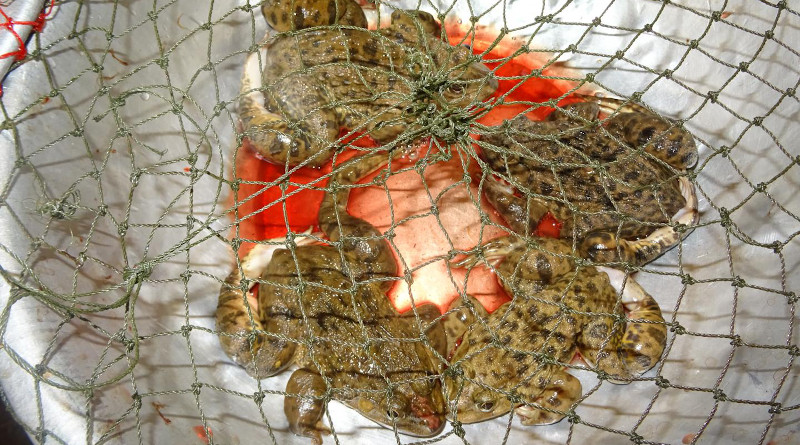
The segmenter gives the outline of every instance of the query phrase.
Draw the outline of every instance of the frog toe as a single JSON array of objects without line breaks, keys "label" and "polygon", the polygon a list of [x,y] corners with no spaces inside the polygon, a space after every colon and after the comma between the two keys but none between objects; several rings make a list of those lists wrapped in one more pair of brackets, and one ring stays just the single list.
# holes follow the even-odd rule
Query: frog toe
[{"label": "frog toe", "polygon": [[524,405],[516,408],[515,413],[520,416],[522,424],[527,426],[534,425],[546,425],[556,423],[562,420],[581,395],[581,385],[579,380],[570,374],[561,371],[553,374],[548,384],[531,405]]}]

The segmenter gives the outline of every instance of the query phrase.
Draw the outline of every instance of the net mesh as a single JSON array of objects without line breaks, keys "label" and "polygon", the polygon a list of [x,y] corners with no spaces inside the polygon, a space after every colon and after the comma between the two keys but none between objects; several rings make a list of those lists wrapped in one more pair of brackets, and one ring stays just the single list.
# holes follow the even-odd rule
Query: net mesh
[{"label": "net mesh", "polygon": [[[300,440],[289,432],[282,407],[289,371],[261,381],[250,378],[222,353],[214,321],[218,294],[241,246],[290,232],[302,240],[308,217],[292,200],[311,190],[319,201],[329,175],[324,170],[302,180],[280,165],[277,176],[262,179],[264,163],[235,149],[245,140],[235,111],[245,57],[258,49],[267,27],[256,2],[59,2],[3,85],[0,196],[3,313],[0,319],[2,397],[31,436],[40,443],[203,442],[232,443],[253,440],[287,443]],[[538,440],[544,443],[731,443],[795,443],[798,420],[796,301],[798,262],[800,155],[798,151],[798,5],[792,2],[744,1],[441,1],[381,1],[365,5],[373,19],[387,20],[392,8],[420,8],[439,17],[452,44],[465,43],[489,65],[502,87],[485,113],[467,117],[458,113],[420,114],[421,128],[439,138],[394,171],[360,185],[351,200],[386,235],[426,228],[445,240],[444,252],[419,254],[422,249],[403,250],[401,236],[389,237],[399,256],[399,281],[416,299],[448,304],[424,293],[419,272],[439,266],[492,237],[502,225],[485,211],[472,219],[449,213],[450,207],[480,209],[478,155],[468,133],[488,135],[506,131],[499,121],[525,112],[538,120],[572,92],[596,92],[638,103],[680,122],[698,141],[699,163],[688,175],[697,191],[701,217],[692,234],[660,259],[628,271],[659,302],[669,331],[666,349],[657,366],[627,385],[614,385],[584,366],[571,365],[583,385],[581,398],[565,420],[552,426],[522,426],[515,415],[475,424],[450,423],[444,433],[423,443],[488,443]],[[337,443],[371,439],[383,444],[415,440],[378,427],[337,403],[329,404],[325,418]],[[450,270],[440,280],[452,281],[451,297],[463,293],[466,279]],[[391,178],[402,178],[417,184],[404,196]],[[278,217],[243,230],[239,226],[269,214]],[[473,226],[453,225],[459,218]]]}]

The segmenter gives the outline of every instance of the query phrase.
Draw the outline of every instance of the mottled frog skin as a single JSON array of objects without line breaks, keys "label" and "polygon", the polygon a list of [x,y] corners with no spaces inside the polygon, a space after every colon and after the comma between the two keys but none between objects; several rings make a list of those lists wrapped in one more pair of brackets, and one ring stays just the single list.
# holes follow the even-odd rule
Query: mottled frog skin
[{"label": "mottled frog skin", "polygon": [[[576,351],[597,371],[606,373],[611,382],[626,382],[653,367],[663,353],[666,337],[666,328],[657,302],[634,281],[617,270],[575,265],[570,244],[563,240],[534,237],[530,248],[517,236],[508,236],[488,244],[485,257],[492,261],[501,259],[495,270],[503,286],[513,299],[489,315],[475,299],[456,300],[444,319],[450,334],[460,330],[463,334],[450,359],[451,368],[445,375],[445,385],[451,418],[464,423],[479,422],[515,411],[524,425],[539,425],[553,423],[562,419],[581,396],[581,383],[565,370]],[[620,299],[609,278],[613,277],[616,287],[624,288]],[[473,256],[460,264],[475,264],[478,258]],[[623,307],[629,311],[626,319]]]},{"label": "mottled frog skin", "polygon": [[[550,114],[546,120],[538,122],[519,116],[507,123],[503,130],[483,137],[483,155],[492,170],[510,181],[511,185],[491,177],[485,184],[485,196],[517,233],[533,233],[542,217],[549,212],[562,223],[559,237],[578,240],[582,256],[601,262],[620,261],[640,265],[651,261],[679,242],[689,231],[676,231],[668,223],[678,223],[690,226],[698,221],[697,200],[692,182],[677,174],[696,164],[697,152],[693,138],[687,131],[637,105],[620,106],[619,100],[582,96],[589,101],[565,106]],[[601,126],[597,118],[601,105],[611,114]]]},{"label": "mottled frog skin", "polygon": [[373,31],[367,30],[363,12],[353,0],[321,1],[286,1],[268,2],[263,8],[265,18],[278,31],[295,30],[268,38],[263,47],[267,54],[253,53],[248,57],[242,81],[239,110],[244,133],[261,157],[277,164],[319,166],[325,163],[341,145],[338,141],[341,129],[367,134],[381,145],[394,141],[405,132],[402,142],[407,143],[429,136],[430,116],[440,110],[458,109],[468,114],[471,107],[490,96],[497,89],[497,82],[485,66],[474,61],[469,48],[452,46],[440,39],[439,25],[429,13],[399,10],[393,11],[391,26]]},{"label": "mottled frog skin", "polygon": [[352,160],[336,170],[329,184],[339,184],[326,194],[319,212],[319,226],[330,240],[329,244],[310,244],[309,240],[297,244],[293,255],[290,249],[273,249],[260,244],[240,264],[247,279],[259,279],[258,306],[256,311],[247,302],[239,266],[235,267],[220,292],[216,317],[221,343],[226,353],[256,379],[274,375],[293,363],[299,368],[292,374],[286,387],[285,410],[292,431],[321,443],[321,433],[326,430],[320,423],[328,399],[341,401],[367,417],[400,433],[421,436],[435,435],[443,429],[445,408],[440,384],[436,377],[441,361],[434,358],[428,338],[444,340],[444,330],[437,334],[432,331],[442,326],[428,322],[441,315],[435,306],[418,306],[411,315],[399,315],[386,296],[396,274],[396,263],[391,248],[381,233],[367,222],[349,215],[346,210],[349,191],[356,182],[388,161],[387,153],[373,153]]}]

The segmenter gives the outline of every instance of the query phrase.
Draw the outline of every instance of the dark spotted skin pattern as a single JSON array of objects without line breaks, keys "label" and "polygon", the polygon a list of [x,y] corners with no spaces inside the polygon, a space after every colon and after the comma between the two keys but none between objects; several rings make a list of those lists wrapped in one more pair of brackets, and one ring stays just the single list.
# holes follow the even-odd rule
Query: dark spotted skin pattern
[{"label": "dark spotted skin pattern", "polygon": [[[498,244],[501,250],[495,251],[490,247],[486,255],[489,259],[503,259],[496,267],[498,278],[513,300],[487,315],[477,299],[457,300],[446,314],[444,321],[449,335],[461,328],[462,336],[450,358],[452,372],[445,373],[445,386],[451,418],[464,423],[473,423],[504,415],[514,409],[524,425],[541,425],[560,421],[582,393],[579,380],[564,370],[576,351],[593,367],[608,374],[612,381],[625,382],[641,374],[656,364],[665,348],[666,328],[657,302],[629,277],[620,299],[608,277],[624,277],[621,272],[586,266],[577,267],[570,257],[573,253],[565,240],[542,238],[526,249],[524,242],[515,236],[516,241]],[[472,258],[467,261],[475,265],[478,259]],[[627,320],[623,308],[628,309]]]},{"label": "dark spotted skin pattern", "polygon": [[[510,180],[513,188],[492,177],[485,182],[486,197],[517,233],[533,233],[542,217],[549,212],[562,223],[560,237],[579,240],[582,256],[601,262],[623,261],[639,265],[649,262],[677,243],[687,232],[680,235],[666,225],[671,221],[690,225],[697,222],[697,202],[692,183],[677,174],[696,164],[697,152],[693,138],[688,132],[638,106],[630,105],[620,108],[617,101],[586,96],[589,101],[568,105],[550,114],[546,120],[538,122],[519,116],[506,124],[506,129],[483,137],[482,155],[493,171]],[[599,102],[608,107],[615,106],[602,126],[598,120]]]},{"label": "dark spotted skin pattern", "polygon": [[464,108],[487,98],[497,89],[497,82],[484,65],[473,61],[469,49],[461,46],[454,47],[440,39],[439,25],[429,13],[397,10],[393,12],[391,26],[374,31],[367,30],[363,12],[354,0],[318,1],[299,1],[283,0],[266,4],[263,9],[267,19],[276,30],[297,30],[269,37],[264,45],[266,57],[254,52],[247,58],[239,103],[239,113],[244,133],[261,157],[277,164],[319,166],[325,163],[342,144],[337,143],[341,129],[367,134],[381,145],[391,142],[408,129],[411,133],[408,140],[428,136],[423,127],[415,134],[417,116],[411,110],[443,109],[447,106]]},{"label": "dark spotted skin pattern", "polygon": [[[427,338],[434,344],[445,342],[441,324],[431,323],[441,312],[433,305],[417,307],[412,315],[399,315],[386,295],[397,272],[393,253],[382,233],[365,221],[347,214],[346,209],[350,186],[388,162],[388,154],[376,152],[346,162],[330,179],[343,188],[326,194],[319,215],[320,228],[330,240],[330,244],[297,245],[293,253],[288,249],[276,249],[270,260],[261,256],[269,253],[259,245],[230,274],[220,292],[216,317],[221,343],[226,353],[256,379],[274,375],[293,363],[299,368],[290,377],[286,390],[291,396],[285,397],[285,410],[292,431],[320,443],[324,428],[320,425],[325,405],[324,396],[330,388],[333,399],[345,403],[368,418],[388,427],[395,427],[399,433],[421,436],[433,436],[443,429],[445,408],[440,383],[436,378],[442,362],[431,352]],[[258,309],[251,308],[243,292],[241,270],[245,271],[250,279],[259,279]]]}]

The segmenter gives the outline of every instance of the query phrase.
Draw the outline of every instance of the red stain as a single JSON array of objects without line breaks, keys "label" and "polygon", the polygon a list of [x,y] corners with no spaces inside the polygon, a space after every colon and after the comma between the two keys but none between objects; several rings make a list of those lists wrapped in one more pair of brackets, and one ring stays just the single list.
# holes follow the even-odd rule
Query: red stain
[{"label": "red stain", "polygon": [[541,219],[535,231],[535,236],[543,237],[558,238],[560,234],[563,224],[559,221],[548,211]]},{"label": "red stain", "polygon": [[194,431],[198,438],[206,444],[210,443],[209,437],[213,438],[213,433],[210,427],[207,427],[208,434],[206,434],[206,429],[202,425],[198,425],[193,427],[193,431]]},{"label": "red stain", "polygon": [[[454,250],[467,250],[505,233],[496,227],[486,226],[481,230],[481,216],[475,205],[476,199],[490,219],[501,224],[502,220],[490,205],[478,197],[477,184],[464,184],[464,168],[475,169],[475,161],[465,157],[456,149],[450,161],[428,165],[420,172],[411,169],[388,178],[386,187],[366,187],[352,190],[348,211],[355,216],[363,218],[382,231],[394,230],[393,242],[400,265],[406,264],[411,283],[401,279],[389,294],[400,311],[410,309],[412,298],[418,304],[431,301],[443,310],[462,292],[476,296],[490,312],[509,300],[491,272],[482,267],[476,267],[467,275],[466,270],[450,268],[447,263]],[[289,231],[302,232],[311,227],[317,230],[317,215],[327,181],[323,176],[331,171],[331,162],[318,169],[307,168],[291,169],[259,159],[246,140],[237,155],[233,176],[242,180],[229,202],[238,223],[238,236],[245,240],[260,240],[282,237]],[[533,119],[541,119],[551,112],[552,108],[513,104],[508,102],[540,103],[553,99],[560,104],[568,103],[567,93],[576,87],[573,83],[552,77],[575,77],[555,68],[546,68],[526,80],[511,77],[524,76],[542,68],[549,56],[541,53],[522,53],[512,58],[507,57],[519,52],[521,42],[506,38],[496,43],[497,32],[489,28],[475,29],[453,22],[444,24],[451,44],[469,44],[478,55],[492,48],[482,57],[498,78],[499,87],[494,99],[504,99],[478,120],[485,125],[496,125],[523,112]],[[538,235],[557,237],[561,224],[551,215],[545,215],[536,231]],[[362,147],[375,146],[371,138],[356,136],[353,145]],[[356,152],[351,150],[338,156],[337,163],[353,156]],[[244,256],[252,245],[245,242],[238,255]],[[392,165],[409,166],[409,160]],[[431,207],[436,207],[437,215],[432,214]]]}]

